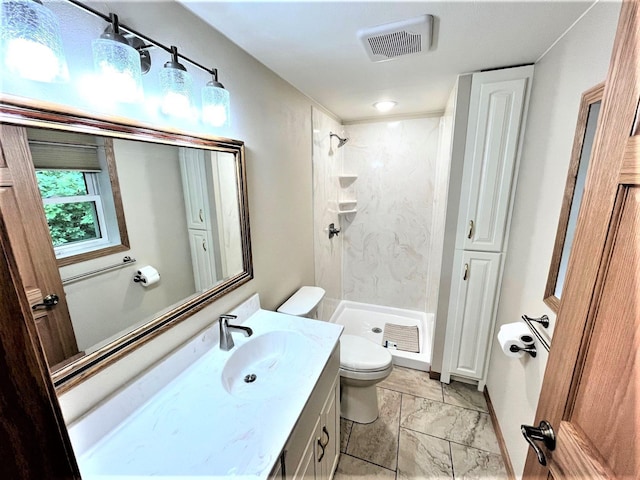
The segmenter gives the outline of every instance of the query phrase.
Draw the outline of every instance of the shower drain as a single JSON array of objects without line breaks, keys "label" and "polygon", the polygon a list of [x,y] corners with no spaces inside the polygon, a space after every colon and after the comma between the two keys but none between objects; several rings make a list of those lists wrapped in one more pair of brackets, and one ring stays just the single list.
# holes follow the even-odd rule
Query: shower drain
[{"label": "shower drain", "polygon": [[372,332],[375,333],[381,333],[382,331],[382,329],[378,327],[374,327],[373,329],[372,327]]}]

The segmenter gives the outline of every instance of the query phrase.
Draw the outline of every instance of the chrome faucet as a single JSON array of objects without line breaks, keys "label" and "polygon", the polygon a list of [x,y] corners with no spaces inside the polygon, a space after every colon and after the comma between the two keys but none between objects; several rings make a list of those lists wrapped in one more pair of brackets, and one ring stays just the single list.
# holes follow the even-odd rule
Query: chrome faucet
[{"label": "chrome faucet", "polygon": [[237,316],[229,314],[224,314],[219,317],[220,336],[219,345],[221,350],[228,351],[234,347],[234,342],[231,334],[231,330],[235,330],[243,332],[244,336],[248,337],[253,334],[252,328],[228,324],[229,320],[237,319]]}]

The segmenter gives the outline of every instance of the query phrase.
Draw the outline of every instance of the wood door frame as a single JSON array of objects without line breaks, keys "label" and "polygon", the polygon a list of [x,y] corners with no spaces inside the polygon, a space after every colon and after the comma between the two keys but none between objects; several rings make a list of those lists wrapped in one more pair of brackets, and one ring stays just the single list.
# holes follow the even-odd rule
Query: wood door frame
[{"label": "wood door frame", "polygon": [[[607,254],[607,241],[616,199],[620,175],[624,162],[625,147],[633,127],[640,93],[640,0],[626,0],[622,6],[607,78],[601,113],[599,119],[583,201],[578,221],[574,243],[570,256],[565,287],[561,301],[554,336],[535,419],[536,426],[541,420],[547,420],[557,429],[563,419],[567,417],[573,395],[581,373],[576,367],[585,354],[593,326],[595,302],[598,298],[600,271],[603,257]],[[540,465],[530,448],[524,470],[524,478],[547,478],[548,470]]]}]

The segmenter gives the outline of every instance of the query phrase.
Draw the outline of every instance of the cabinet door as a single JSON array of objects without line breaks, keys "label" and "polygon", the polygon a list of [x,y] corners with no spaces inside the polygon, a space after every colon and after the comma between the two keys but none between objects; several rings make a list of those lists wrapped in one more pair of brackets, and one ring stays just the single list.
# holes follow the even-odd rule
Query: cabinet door
[{"label": "cabinet door", "polygon": [[194,276],[196,291],[200,292],[209,288],[215,283],[215,258],[213,254],[213,244],[210,232],[203,230],[193,230],[189,229],[188,234],[191,251]]},{"label": "cabinet door", "polygon": [[320,474],[316,479],[329,480],[333,476],[339,457],[339,447],[340,443],[339,438],[340,433],[339,416],[339,376],[337,376],[321,412],[320,419],[320,430],[318,434],[320,441],[320,453],[321,457],[319,457]]},{"label": "cabinet door", "polygon": [[502,254],[497,253],[456,251],[454,262],[454,278],[450,306],[445,348],[445,361],[449,358],[448,367],[445,363],[446,376],[443,380],[448,382],[450,373],[478,380],[482,379],[494,318],[495,298]]},{"label": "cabinet door", "polygon": [[501,252],[510,206],[510,201],[515,168],[519,149],[520,129],[522,122],[528,82],[525,72],[531,72],[531,67],[523,67],[524,71],[516,78],[503,79],[504,76],[513,77],[515,69],[473,74],[468,125],[457,241],[456,248],[468,250]]},{"label": "cabinet door", "polygon": [[307,442],[300,461],[292,478],[287,471],[287,478],[291,478],[294,480],[314,480],[319,476],[320,468],[316,459],[319,457],[319,438],[318,433],[320,429],[320,417],[316,417],[316,424]]},{"label": "cabinet door", "polygon": [[187,228],[204,230],[210,228],[209,211],[209,203],[207,181],[207,174],[205,165],[206,151],[184,148],[179,148],[180,164],[184,193],[187,223]]}]

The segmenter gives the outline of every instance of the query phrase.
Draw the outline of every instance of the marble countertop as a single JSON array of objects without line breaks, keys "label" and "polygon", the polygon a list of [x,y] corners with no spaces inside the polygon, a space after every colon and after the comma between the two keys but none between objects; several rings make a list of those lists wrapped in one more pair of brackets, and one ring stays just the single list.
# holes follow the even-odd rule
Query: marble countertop
[{"label": "marble countertop", "polygon": [[[204,480],[227,476],[246,478],[265,479],[273,468],[326,363],[338,342],[343,327],[334,324],[262,310],[258,310],[241,324],[253,328],[254,336],[246,338],[240,333],[232,334],[237,347],[228,352],[221,351],[211,338],[213,329],[218,330],[218,323],[189,344],[207,343],[206,351],[125,418],[115,424],[83,452],[78,452],[78,462],[84,480],[114,478],[121,480],[161,476],[164,480],[197,477]],[[268,387],[256,383],[254,390],[243,390],[244,384],[231,395],[222,382],[223,369],[229,357],[245,345],[272,331],[298,332],[305,346],[296,350],[296,361],[279,366],[279,378],[286,373],[288,381],[273,381]],[[101,415],[119,408],[115,402],[111,408],[103,404]],[[91,424],[95,419],[85,419],[84,431],[93,431]],[[83,425],[76,425],[69,430],[72,434],[83,430]],[[126,400],[120,399],[121,404],[126,405]],[[297,338],[294,332],[290,337]]]}]

